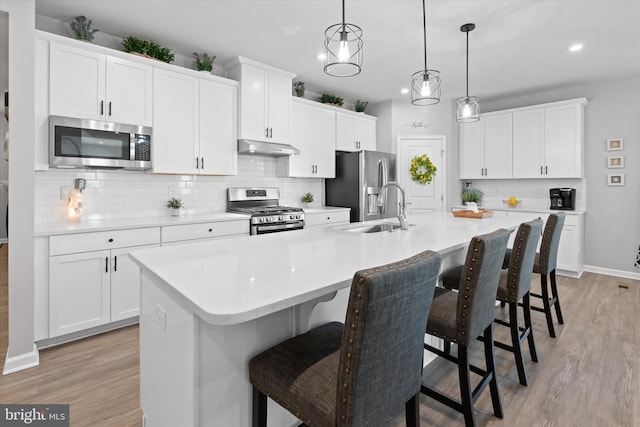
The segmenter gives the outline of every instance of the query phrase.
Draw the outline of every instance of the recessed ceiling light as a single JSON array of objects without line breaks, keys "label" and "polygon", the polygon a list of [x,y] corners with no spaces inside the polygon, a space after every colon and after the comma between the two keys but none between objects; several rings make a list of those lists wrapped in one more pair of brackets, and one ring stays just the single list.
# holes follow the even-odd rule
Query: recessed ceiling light
[{"label": "recessed ceiling light", "polygon": [[572,52],[577,52],[583,49],[583,44],[578,43],[570,46],[569,50]]},{"label": "recessed ceiling light", "polygon": [[317,57],[318,59],[319,60],[324,61],[326,58],[326,54],[324,53],[320,53],[320,55],[319,53]]},{"label": "recessed ceiling light", "polygon": [[409,89],[407,88],[402,88],[401,91],[402,94],[406,94],[409,93]]}]

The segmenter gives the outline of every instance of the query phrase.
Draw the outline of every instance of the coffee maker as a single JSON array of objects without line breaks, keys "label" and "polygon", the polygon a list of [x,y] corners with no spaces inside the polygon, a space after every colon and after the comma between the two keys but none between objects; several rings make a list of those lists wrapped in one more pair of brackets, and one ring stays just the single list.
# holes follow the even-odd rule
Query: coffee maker
[{"label": "coffee maker", "polygon": [[550,209],[555,210],[575,210],[576,189],[572,188],[553,188],[549,190],[550,194]]}]

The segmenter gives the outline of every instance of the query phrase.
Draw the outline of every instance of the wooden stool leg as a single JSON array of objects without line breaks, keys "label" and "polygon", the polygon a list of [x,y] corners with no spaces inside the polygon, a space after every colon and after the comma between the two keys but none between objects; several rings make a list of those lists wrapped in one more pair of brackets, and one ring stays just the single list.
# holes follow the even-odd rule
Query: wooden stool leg
[{"label": "wooden stool leg", "polygon": [[562,313],[561,311],[559,298],[556,283],[556,273],[555,269],[550,272],[550,282],[553,300],[554,300],[554,305],[558,320],[559,324],[564,324]]},{"label": "wooden stool leg", "polygon": [[489,385],[490,389],[494,413],[495,416],[499,418],[503,418],[503,413],[499,391],[499,388],[497,380],[497,376],[495,368],[494,349],[492,329],[493,325],[491,323],[485,330],[483,335],[484,337],[484,350],[487,369],[487,373],[491,373],[491,377]]},{"label": "wooden stool leg", "polygon": [[531,358],[533,362],[538,362],[537,352],[536,352],[534,339],[533,334],[533,330],[531,320],[531,315],[530,296],[528,292],[523,298],[523,302],[524,322],[525,330],[529,332],[527,337]]},{"label": "wooden stool leg", "polygon": [[410,400],[406,402],[405,410],[406,422],[406,427],[419,427],[420,425],[419,406],[419,402],[420,392],[419,392],[410,399]]},{"label": "wooden stool leg", "polygon": [[267,427],[267,396],[258,390],[257,388],[253,387],[253,404],[252,423],[252,427]]},{"label": "wooden stool leg", "polygon": [[470,378],[470,366],[466,346],[458,344],[458,365],[460,388],[462,409],[463,411],[466,427],[471,427],[475,426],[472,393]]},{"label": "wooden stool leg", "polygon": [[528,384],[520,340],[520,335],[518,322],[517,309],[518,305],[516,301],[513,303],[509,303],[510,331],[512,343],[512,347],[515,359],[520,384],[527,386]]},{"label": "wooden stool leg", "polygon": [[552,338],[556,338],[551,311],[549,296],[547,280],[547,276],[543,274],[540,275],[541,281],[541,287],[544,310],[548,327],[549,333]]}]

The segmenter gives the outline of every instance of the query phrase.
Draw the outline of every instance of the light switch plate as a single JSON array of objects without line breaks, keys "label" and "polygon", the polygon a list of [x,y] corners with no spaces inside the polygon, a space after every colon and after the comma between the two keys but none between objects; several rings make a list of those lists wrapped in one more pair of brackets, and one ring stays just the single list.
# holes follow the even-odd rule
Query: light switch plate
[{"label": "light switch plate", "polygon": [[156,306],[156,321],[161,328],[165,331],[166,331],[166,312],[159,304],[157,305]]}]

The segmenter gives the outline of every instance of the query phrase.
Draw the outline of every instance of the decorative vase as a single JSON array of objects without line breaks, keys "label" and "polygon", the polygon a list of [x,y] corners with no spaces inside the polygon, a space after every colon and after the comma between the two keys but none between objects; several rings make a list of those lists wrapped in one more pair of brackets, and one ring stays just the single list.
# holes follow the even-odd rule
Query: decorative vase
[{"label": "decorative vase", "polygon": [[180,208],[171,208],[171,215],[174,216],[179,216],[180,214]]}]

